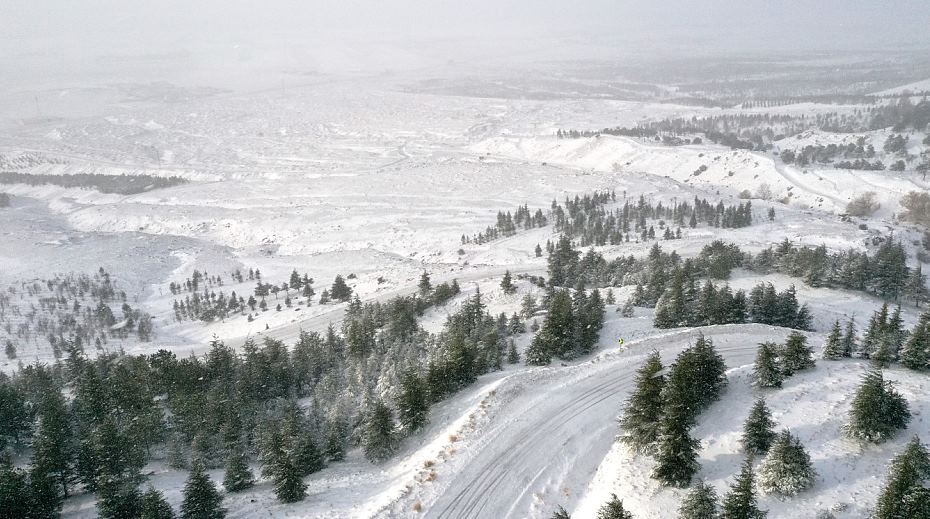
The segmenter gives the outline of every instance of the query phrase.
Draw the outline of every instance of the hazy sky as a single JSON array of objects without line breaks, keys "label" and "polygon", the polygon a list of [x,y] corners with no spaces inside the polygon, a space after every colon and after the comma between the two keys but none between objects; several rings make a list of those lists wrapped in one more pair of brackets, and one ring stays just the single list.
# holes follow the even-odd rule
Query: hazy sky
[{"label": "hazy sky", "polygon": [[191,70],[224,64],[259,63],[322,70],[408,68],[439,63],[452,59],[466,61],[538,59],[575,53],[583,57],[592,46],[622,55],[647,55],[658,51],[688,52],[695,49],[734,52],[888,48],[899,46],[930,48],[930,0],[666,0],[661,2],[617,0],[261,0],[0,0],[0,64],[6,68],[24,61],[23,73],[53,74],[98,69],[103,61],[130,56],[181,53]]}]

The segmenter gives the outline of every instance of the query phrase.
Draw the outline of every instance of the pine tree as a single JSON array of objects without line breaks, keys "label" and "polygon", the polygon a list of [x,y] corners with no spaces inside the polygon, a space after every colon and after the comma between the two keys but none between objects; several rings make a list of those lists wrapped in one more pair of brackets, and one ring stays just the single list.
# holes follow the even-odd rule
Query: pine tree
[{"label": "pine tree", "polygon": [[183,499],[181,507],[181,519],[223,519],[227,511],[221,507],[222,499],[214,484],[205,472],[202,463],[194,463],[190,474],[183,491]]},{"label": "pine tree", "polygon": [[363,444],[366,458],[373,463],[381,462],[391,457],[396,449],[396,442],[395,425],[391,410],[380,400],[375,400],[371,406],[364,430]]},{"label": "pine tree", "polygon": [[869,324],[859,349],[860,356],[864,358],[871,358],[871,356],[877,348],[882,335],[887,325],[888,315],[888,306],[886,302],[879,311],[874,312],[870,319]]},{"label": "pine tree", "polygon": [[520,362],[520,356],[517,350],[516,346],[516,342],[511,338],[508,342],[508,347],[507,362],[510,364],[515,364]]},{"label": "pine tree", "polygon": [[791,435],[786,428],[778,436],[773,443],[768,453],[761,463],[759,469],[759,485],[764,493],[774,493],[784,496],[793,496],[813,486],[816,473],[812,467],[810,457],[797,437]]},{"label": "pine tree", "polygon": [[700,482],[691,488],[684,498],[678,512],[678,519],[717,519],[719,515],[718,506],[718,497],[714,488],[710,485],[704,482]]},{"label": "pine tree", "polygon": [[597,519],[633,519],[632,514],[624,509],[622,501],[617,498],[616,494],[611,494],[611,499],[600,508],[597,515]]},{"label": "pine tree", "polygon": [[331,422],[326,444],[325,453],[329,461],[341,461],[345,459],[345,424],[341,419],[337,418]]},{"label": "pine tree", "polygon": [[647,452],[652,449],[658,437],[660,420],[662,415],[663,399],[662,393],[665,383],[665,379],[661,372],[663,368],[659,352],[653,351],[637,372],[634,388],[627,400],[622,418],[620,422],[621,430],[621,440],[639,452]]},{"label": "pine tree", "polygon": [[915,436],[907,445],[902,453],[895,457],[890,466],[887,484],[878,499],[872,517],[876,519],[924,519],[928,518],[926,505],[930,502],[927,498],[925,485],[930,476],[930,456],[925,446],[921,444],[919,438]]},{"label": "pine tree", "polygon": [[295,444],[293,458],[293,462],[297,470],[299,476],[302,477],[322,470],[325,466],[323,454],[318,448],[311,435],[305,432],[301,435],[291,440]]},{"label": "pine tree", "polygon": [[329,291],[329,296],[332,300],[345,302],[350,300],[352,296],[352,290],[346,283],[342,275],[337,275],[334,279],[334,281]]},{"label": "pine tree", "polygon": [[141,514],[139,519],[174,519],[175,515],[171,507],[162,494],[151,486],[146,492],[142,494],[141,501]]},{"label": "pine tree", "polygon": [[900,361],[904,366],[910,369],[920,371],[926,370],[930,365],[930,312],[926,312],[922,316],[910,335],[901,352]]},{"label": "pine tree", "polygon": [[822,358],[829,360],[837,360],[845,357],[842,340],[842,333],[839,321],[840,320],[836,319],[823,347],[822,354]]},{"label": "pine tree", "polygon": [[725,495],[722,505],[720,519],[764,519],[768,513],[758,508],[754,487],[754,480],[752,462],[751,458],[747,458],[743,464],[741,470],[729,492]]},{"label": "pine tree", "polygon": [[775,344],[768,342],[760,344],[757,354],[753,371],[754,375],[754,382],[758,387],[767,388],[780,388],[784,377],[778,362],[777,350]]},{"label": "pine tree", "polygon": [[791,332],[786,340],[783,350],[782,357],[782,366],[783,370],[786,375],[814,367],[815,363],[813,356],[813,351],[811,347],[807,345],[807,338],[802,334],[798,332]]},{"label": "pine tree", "polygon": [[142,508],[142,496],[136,487],[135,481],[128,479],[120,479],[101,473],[96,484],[98,497],[97,505],[98,515],[103,519],[119,519],[131,517],[140,517]]},{"label": "pine tree", "polygon": [[306,495],[306,486],[301,478],[300,471],[293,461],[291,457],[285,453],[277,461],[273,479],[275,496],[283,503],[291,503],[303,500]]},{"label": "pine tree", "polygon": [[408,370],[404,375],[401,383],[400,394],[397,400],[397,405],[400,424],[408,434],[417,432],[428,422],[429,404],[428,391],[425,382],[415,370]]},{"label": "pine tree", "polygon": [[13,467],[9,460],[0,456],[0,516],[11,518],[30,518],[30,487],[27,474],[23,470]]},{"label": "pine tree", "polygon": [[571,519],[570,515],[562,506],[558,506],[558,507],[550,519]]},{"label": "pine tree", "polygon": [[605,304],[609,305],[613,305],[616,303],[616,299],[613,291],[612,288],[608,288],[605,294]]},{"label": "pine tree", "polygon": [[891,437],[900,429],[905,428],[911,417],[906,400],[894,390],[890,382],[884,380],[881,370],[875,370],[867,373],[853,400],[850,412],[850,420],[847,426],[847,433],[854,438],[875,443],[881,443]]},{"label": "pine tree", "polygon": [[516,292],[517,288],[512,282],[512,278],[511,274],[509,270],[507,270],[504,275],[500,284],[502,291],[506,294],[512,294]]},{"label": "pine tree", "polygon": [[760,455],[767,452],[776,435],[773,429],[775,423],[771,416],[771,413],[765,403],[764,399],[759,398],[752,407],[749,416],[744,425],[743,432],[741,440],[744,451],[751,455]]},{"label": "pine tree", "polygon": [[858,348],[856,336],[857,331],[856,329],[854,320],[852,318],[847,322],[842,339],[842,352],[844,357],[849,358]]},{"label": "pine tree", "polygon": [[56,390],[50,393],[42,396],[38,414],[38,423],[33,438],[33,463],[32,473],[42,478],[47,477],[58,483],[60,496],[67,497],[68,484],[73,472],[73,441],[71,423],[63,396]]},{"label": "pine tree", "polygon": [[226,465],[223,483],[224,488],[229,492],[238,492],[252,487],[254,483],[254,476],[248,464],[248,457],[240,445],[235,445],[230,451]]},{"label": "pine tree", "polygon": [[635,311],[632,297],[631,298],[626,300],[626,301],[622,307],[620,312],[622,317],[626,318],[630,318],[634,317]]},{"label": "pine tree", "polygon": [[684,352],[676,362],[663,391],[663,415],[661,419],[655,457],[656,465],[651,476],[667,486],[685,487],[689,485],[693,476],[698,471],[697,454],[698,442],[690,437],[689,430],[694,421],[696,404],[691,392],[693,383],[688,375],[690,370],[681,366],[687,362]]},{"label": "pine tree", "polygon": [[432,285],[429,274],[424,270],[418,283],[418,288],[419,294],[423,297],[427,297],[432,290]]}]

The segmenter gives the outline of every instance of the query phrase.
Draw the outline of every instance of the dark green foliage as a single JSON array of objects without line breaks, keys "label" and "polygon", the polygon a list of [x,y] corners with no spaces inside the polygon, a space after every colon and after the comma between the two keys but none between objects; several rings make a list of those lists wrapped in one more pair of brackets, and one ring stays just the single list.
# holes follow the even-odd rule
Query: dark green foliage
[{"label": "dark green foliage", "polygon": [[921,317],[919,321],[912,331],[900,354],[900,363],[909,369],[921,371],[930,368],[930,312],[925,312]]},{"label": "dark green foliage", "polygon": [[396,449],[397,443],[395,425],[392,412],[388,406],[381,400],[375,400],[370,406],[364,432],[363,445],[366,459],[374,463],[381,462],[392,456]]},{"label": "dark green foliage", "polygon": [[760,455],[767,452],[776,435],[773,429],[775,424],[770,411],[766,405],[764,399],[760,398],[754,404],[744,425],[741,441],[744,451],[751,455]]},{"label": "dark green foliage", "polygon": [[417,286],[419,293],[422,297],[427,297],[432,290],[432,285],[429,274],[425,270],[422,274]]},{"label": "dark green foliage", "polygon": [[502,291],[506,294],[512,294],[516,292],[517,288],[513,283],[511,274],[509,270],[507,270],[504,275],[500,284]]},{"label": "dark green foliage", "polygon": [[17,444],[31,428],[31,417],[26,405],[26,397],[23,392],[0,376],[0,451],[3,451],[6,446],[12,443]]},{"label": "dark green foliage", "polygon": [[621,432],[621,440],[639,452],[647,452],[651,450],[658,437],[663,405],[662,391],[665,384],[665,378],[661,372],[663,368],[658,352],[653,352],[638,370],[635,381],[635,387],[626,401],[622,419],[620,420]]},{"label": "dark green foliage", "polygon": [[74,458],[73,432],[69,414],[66,408],[65,400],[61,393],[56,391],[43,396],[38,411],[38,421],[33,438],[33,456],[31,478],[39,480],[44,484],[46,479],[56,482],[61,496],[68,497],[68,484],[74,472],[73,462]]},{"label": "dark green foliage", "polygon": [[342,420],[337,418],[331,423],[327,437],[325,450],[325,454],[329,461],[340,461],[344,460],[345,456],[346,426]]},{"label": "dark green foliage", "polygon": [[812,348],[807,343],[807,339],[803,334],[796,332],[792,332],[787,338],[781,354],[782,366],[783,372],[787,375],[803,370],[813,368],[815,365]]},{"label": "dark green foliage", "polygon": [[130,479],[122,480],[103,475],[98,479],[97,488],[98,499],[97,508],[99,516],[104,519],[118,519],[140,517],[142,510],[142,496],[136,486],[136,482]]},{"label": "dark green foliage", "polygon": [[150,487],[146,492],[142,494],[141,503],[141,512],[140,519],[174,519],[175,515],[171,507],[158,490]]},{"label": "dark green foliage", "polygon": [[907,402],[901,395],[894,390],[890,382],[884,380],[881,370],[876,370],[868,373],[864,378],[853,400],[850,412],[850,420],[847,426],[847,432],[851,437],[876,443],[880,443],[891,437],[899,430],[905,428],[911,417]]},{"label": "dark green foliage", "polygon": [[31,490],[29,479],[25,471],[13,467],[8,460],[0,460],[0,516],[7,518],[28,518],[30,513]]},{"label": "dark green foliage", "polygon": [[792,436],[787,429],[781,432],[775,440],[759,468],[759,486],[765,493],[774,493],[784,496],[793,496],[813,486],[816,473],[812,467],[810,457],[797,437]]},{"label": "dark green foliage", "polygon": [[548,364],[552,358],[571,359],[591,352],[598,340],[600,331],[603,325],[605,307],[598,290],[592,291],[589,297],[583,289],[576,289],[573,295],[566,290],[556,289],[550,292],[548,299],[548,311],[542,327],[524,354],[528,364],[541,365]]},{"label": "dark green foliage", "polygon": [[0,173],[0,184],[53,185],[86,189],[94,189],[102,193],[112,193],[126,195],[142,193],[155,189],[171,187],[187,183],[186,179],[176,176],[164,177],[141,174],[125,175],[112,175],[91,173],[57,174],[29,174],[6,171]]},{"label": "dark green foliage", "polygon": [[342,275],[337,275],[334,280],[329,292],[330,298],[336,301],[346,302],[350,300],[352,296],[352,290],[346,283]]},{"label": "dark green foliage", "polygon": [[919,438],[915,436],[907,445],[904,451],[892,461],[889,471],[887,483],[876,504],[873,514],[874,519],[927,519],[927,492],[924,486],[930,477],[930,457],[925,446],[921,444]]},{"label": "dark green foliage", "polygon": [[770,342],[760,343],[753,370],[754,382],[758,387],[767,388],[780,388],[784,379],[784,375],[780,367],[776,345]]},{"label": "dark green foliage", "polygon": [[611,499],[600,508],[597,515],[597,519],[633,519],[632,514],[624,509],[622,501],[617,498],[616,494],[612,494]]},{"label": "dark green foliage", "polygon": [[729,492],[725,495],[722,505],[720,519],[764,519],[768,513],[758,508],[755,492],[753,470],[751,458],[748,458],[743,464],[741,470]]},{"label": "dark green foliage", "polygon": [[224,488],[229,492],[238,492],[252,487],[254,483],[254,476],[248,464],[248,457],[240,445],[232,448],[227,458],[223,483]]},{"label": "dark green foliage", "polygon": [[570,515],[562,506],[558,506],[558,507],[551,517],[551,519],[571,519]]},{"label": "dark green foliage", "polygon": [[838,318],[834,323],[823,347],[822,354],[822,358],[829,360],[837,360],[848,356],[844,348],[842,337],[842,332]]},{"label": "dark green foliage", "polygon": [[181,519],[223,519],[227,512],[222,506],[222,497],[217,490],[214,484],[205,472],[202,464],[195,463],[188,478],[183,491],[183,499],[181,507]]},{"label": "dark green foliage", "polygon": [[302,480],[299,469],[288,454],[280,457],[276,465],[273,481],[275,495],[282,503],[291,503],[303,500],[306,495],[306,485]]},{"label": "dark green foliage", "polygon": [[407,433],[413,433],[418,431],[428,422],[429,404],[428,389],[425,382],[416,371],[409,370],[404,374],[401,384],[400,394],[397,400],[397,406],[400,424]]},{"label": "dark green foliage", "polygon": [[691,488],[684,498],[678,512],[678,519],[715,519],[719,516],[718,505],[718,497],[714,488],[710,485],[702,481]]}]

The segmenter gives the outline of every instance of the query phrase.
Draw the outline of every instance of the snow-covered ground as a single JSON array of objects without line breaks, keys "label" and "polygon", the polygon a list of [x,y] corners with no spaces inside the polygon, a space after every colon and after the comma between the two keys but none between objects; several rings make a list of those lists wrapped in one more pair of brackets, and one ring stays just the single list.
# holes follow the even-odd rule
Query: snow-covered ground
[{"label": "snow-covered ground", "polygon": [[[658,243],[687,257],[717,237],[754,252],[787,238],[794,243],[866,250],[875,236],[894,231],[913,252],[919,234],[894,219],[903,193],[930,188],[915,172],[830,171],[784,165],[774,156],[707,145],[669,147],[622,137],[555,139],[555,128],[599,128],[673,116],[700,116],[733,110],[600,100],[522,100],[424,94],[403,90],[403,78],[323,78],[301,86],[250,92],[185,92],[175,98],[167,85],[119,86],[118,103],[102,102],[95,112],[11,123],[0,139],[7,166],[26,173],[178,175],[190,183],[129,196],[47,186],[1,185],[0,190],[13,194],[13,207],[0,210],[0,281],[8,283],[58,272],[93,272],[102,266],[129,287],[130,296],[156,317],[156,341],[126,345],[131,354],[167,347],[181,354],[204,351],[212,335],[238,346],[246,336],[271,335],[291,342],[301,330],[320,330],[342,318],[345,304],[312,305],[212,323],[174,322],[168,283],[189,277],[195,268],[226,277],[232,270],[260,266],[265,280],[285,281],[293,268],[314,278],[318,293],[338,274],[356,274],[349,282],[364,300],[380,300],[414,291],[420,272],[429,271],[434,283],[458,279],[464,294],[449,306],[429,310],[423,326],[435,332],[457,302],[479,287],[493,313],[518,311],[522,294],[538,291],[524,280],[517,295],[503,295],[497,286],[503,273],[545,275],[546,261],[533,255],[534,247],[554,238],[549,226],[478,246],[459,241],[494,224],[496,212],[522,205],[545,210],[553,200],[608,188],[634,201],[641,195],[668,203],[700,197],[736,203],[740,192],[768,185],[771,199],[752,199],[757,223],[744,229],[683,228],[683,239]],[[278,504],[267,481],[244,493],[225,496],[230,517],[546,517],[557,504],[587,518],[614,491],[639,517],[670,517],[682,492],[658,488],[648,477],[650,464],[615,444],[616,420],[639,363],[654,348],[668,361],[697,336],[698,330],[654,330],[650,312],[638,308],[635,318],[620,318],[611,306],[597,355],[540,369],[516,366],[480,378],[477,384],[433,408],[427,429],[406,441],[397,458],[373,467],[355,450],[348,459],[308,478],[309,496],[303,503]],[[820,476],[814,489],[790,501],[762,500],[774,517],[788,517],[797,506],[812,510],[848,504],[844,517],[863,517],[880,487],[886,463],[910,433],[928,436],[926,379],[896,369],[889,372],[916,412],[909,432],[881,447],[862,448],[838,434],[852,390],[865,366],[855,362],[819,363],[817,370],[793,376],[782,391],[765,393],[780,425],[790,427],[809,448]],[[748,386],[747,371],[760,341],[783,340],[788,330],[757,325],[704,328],[727,359],[731,384],[721,401],[705,413],[694,434],[702,440],[701,475],[723,492],[741,459],[735,439],[748,403],[758,393]],[[781,287],[796,284],[800,301],[810,303],[817,332],[811,335],[815,347],[834,318],[853,315],[861,325],[881,302],[858,293],[803,287],[801,280],[736,271],[730,284],[745,289],[765,279]],[[883,208],[872,219],[844,222],[839,217],[850,198],[874,190]],[[149,481],[177,506],[184,475],[153,463]],[[78,496],[65,504],[66,517],[94,517],[93,497]],[[607,256],[646,254],[654,242],[596,248]],[[838,107],[809,104],[772,108],[777,113],[817,113]],[[52,361],[51,352],[38,349],[20,360]],[[255,282],[223,286],[247,296]],[[830,141],[824,135],[812,135],[790,145]],[[918,310],[907,308],[903,317],[912,325]],[[0,369],[14,370],[17,363],[2,359]],[[617,300],[624,302],[630,289],[616,289]],[[768,208],[776,209],[773,223],[764,218]]]}]

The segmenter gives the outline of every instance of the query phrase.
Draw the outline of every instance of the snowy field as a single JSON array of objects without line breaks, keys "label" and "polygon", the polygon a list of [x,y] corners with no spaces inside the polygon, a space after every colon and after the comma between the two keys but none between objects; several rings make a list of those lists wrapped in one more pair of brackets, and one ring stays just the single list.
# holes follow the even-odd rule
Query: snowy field
[{"label": "snowy field", "polygon": [[[556,139],[557,128],[599,128],[655,119],[732,113],[731,109],[592,99],[525,100],[416,93],[403,76],[326,78],[250,92],[188,89],[159,84],[48,92],[48,99],[93,99],[95,116],[78,111],[61,117],[3,119],[0,169],[25,173],[180,176],[188,183],[128,196],[52,186],[0,185],[13,199],[12,207],[0,210],[0,281],[4,285],[61,272],[93,272],[102,267],[119,279],[131,299],[155,317],[156,340],[121,345],[130,354],[168,348],[181,355],[204,352],[214,335],[237,347],[248,337],[272,336],[292,342],[301,330],[322,330],[341,319],[346,304],[313,304],[210,323],[175,321],[168,284],[204,270],[227,277],[233,270],[260,267],[265,279],[283,282],[294,268],[315,278],[318,292],[342,273],[364,302],[415,292],[418,276],[428,270],[435,283],[457,279],[464,293],[445,307],[429,309],[421,325],[433,332],[464,297],[480,288],[492,313],[519,311],[522,295],[542,290],[520,280],[518,294],[506,295],[498,287],[502,273],[546,275],[546,257],[535,257],[534,247],[556,238],[550,225],[480,245],[460,241],[495,223],[496,214],[523,204],[546,211],[552,201],[600,190],[614,190],[619,204],[642,196],[665,203],[703,198],[735,205],[740,192],[768,184],[772,197],[752,199],[756,224],[741,229],[683,228],[683,239],[658,243],[688,258],[718,238],[754,253],[787,238],[796,244],[874,252],[873,238],[894,232],[912,255],[919,247],[919,230],[896,219],[905,192],[930,189],[919,173],[798,168],[769,155],[708,144],[670,147],[623,137]],[[640,518],[671,518],[683,492],[660,487],[648,477],[652,462],[615,443],[617,420],[639,364],[653,348],[667,361],[695,340],[698,329],[654,330],[650,310],[623,319],[611,305],[596,354],[573,362],[546,367],[508,366],[433,408],[427,429],[405,442],[400,453],[384,465],[371,465],[356,448],[347,459],[307,478],[308,498],[297,504],[280,504],[267,481],[224,499],[231,518],[290,517],[543,518],[560,504],[579,518],[589,518],[613,492]],[[724,493],[741,463],[737,432],[752,399],[764,393],[780,427],[789,427],[808,448],[819,476],[813,489],[792,500],[761,499],[773,519],[806,516],[832,508],[840,518],[864,517],[880,490],[888,462],[914,433],[930,442],[930,378],[895,368],[886,373],[910,402],[914,417],[907,431],[882,446],[864,447],[845,438],[840,431],[865,363],[819,361],[816,370],[793,376],[780,391],[759,392],[748,384],[758,343],[783,340],[789,330],[760,325],[729,325],[704,328],[726,359],[730,383],[721,400],[703,414],[693,434],[700,440],[701,477]],[[736,271],[730,283],[747,290],[764,279],[781,288],[794,284],[814,315],[811,343],[817,350],[834,319],[854,316],[861,326],[881,302],[865,294],[806,287],[800,279]],[[146,468],[149,480],[177,508],[185,475],[154,462]],[[868,220],[839,218],[849,201],[867,191],[874,191],[883,207]],[[20,362],[54,362],[50,349],[37,346],[0,363],[0,371],[13,371]],[[633,242],[595,248],[607,257],[646,255],[653,243]],[[65,502],[65,517],[95,517],[93,496],[81,495]],[[772,113],[816,113],[854,108],[808,104],[771,108]],[[790,146],[831,142],[832,136],[809,134]],[[913,326],[921,309],[903,308],[905,324]],[[254,281],[223,286],[249,295]],[[631,295],[631,288],[614,288],[620,304]]]}]

